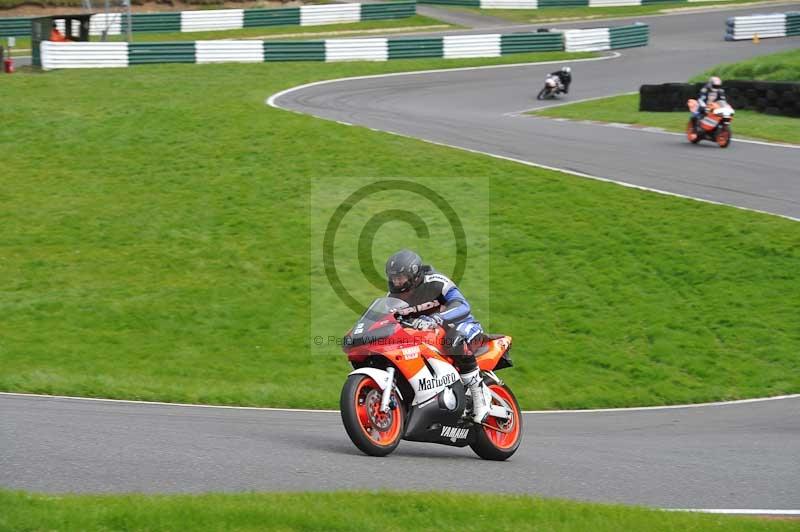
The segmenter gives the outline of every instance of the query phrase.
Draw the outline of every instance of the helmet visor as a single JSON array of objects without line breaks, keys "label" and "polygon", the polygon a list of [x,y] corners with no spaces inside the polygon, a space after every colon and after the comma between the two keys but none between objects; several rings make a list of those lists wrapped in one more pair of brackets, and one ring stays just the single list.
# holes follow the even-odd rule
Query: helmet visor
[{"label": "helmet visor", "polygon": [[411,280],[411,276],[406,273],[401,273],[397,274],[389,275],[389,281],[393,289],[402,290],[407,289],[410,285]]}]

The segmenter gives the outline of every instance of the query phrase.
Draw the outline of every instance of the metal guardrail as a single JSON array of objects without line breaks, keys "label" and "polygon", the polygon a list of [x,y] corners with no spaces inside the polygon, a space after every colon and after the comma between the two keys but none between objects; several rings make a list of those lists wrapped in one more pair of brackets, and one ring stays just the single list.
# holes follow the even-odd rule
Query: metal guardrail
[{"label": "metal guardrail", "polygon": [[800,35],[800,12],[791,12],[787,13],[759,14],[727,18],[726,25],[725,40],[730,41],[752,39],[756,36],[760,38],[768,38],[794,36]]},{"label": "metal guardrail", "polygon": [[159,63],[271,62],[278,61],[382,61],[407,58],[457,58],[490,57],[528,52],[605,50],[648,45],[649,29],[646,24],[638,23],[630,26],[576,30],[503,34],[451,35],[440,37],[399,38],[333,39],[310,41],[291,41],[225,40],[161,43],[58,43],[46,41],[42,43],[42,65],[44,69],[103,67],[105,57],[111,66],[122,66]]},{"label": "metal guardrail", "polygon": [[576,7],[603,7],[636,6],[667,2],[685,2],[689,0],[419,0],[419,3],[466,6],[471,7],[478,7],[482,9],[530,9]]},{"label": "metal guardrail", "polygon": [[[303,26],[348,23],[354,23],[370,20],[386,20],[413,17],[416,13],[416,1],[403,1],[380,4],[362,4],[358,3],[311,5],[297,8],[204,10],[162,13],[138,13],[131,15],[132,29],[133,33],[152,32],[179,32],[218,31],[256,27],[295,25]],[[123,13],[101,14],[92,15],[90,34],[95,35],[120,35],[127,26],[128,16]],[[18,17],[16,18],[0,18],[0,37],[31,35],[31,17]]]}]

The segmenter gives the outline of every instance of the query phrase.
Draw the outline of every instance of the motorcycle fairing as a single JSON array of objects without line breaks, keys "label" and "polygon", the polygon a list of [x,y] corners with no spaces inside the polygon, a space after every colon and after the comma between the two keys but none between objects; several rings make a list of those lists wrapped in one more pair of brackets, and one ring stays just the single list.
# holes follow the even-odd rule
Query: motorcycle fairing
[{"label": "motorcycle fairing", "polygon": [[410,441],[426,442],[461,447],[469,445],[474,440],[477,425],[461,418],[466,406],[466,394],[463,384],[459,380],[450,386],[444,388],[436,395],[424,402],[414,405],[410,410],[403,439]]}]

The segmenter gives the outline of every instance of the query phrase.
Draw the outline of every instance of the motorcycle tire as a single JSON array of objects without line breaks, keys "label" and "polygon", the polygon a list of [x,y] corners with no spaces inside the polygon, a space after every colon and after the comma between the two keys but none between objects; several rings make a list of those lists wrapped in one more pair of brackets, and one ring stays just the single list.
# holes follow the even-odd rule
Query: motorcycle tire
[{"label": "motorcycle tire", "polygon": [[722,148],[727,148],[730,144],[732,136],[731,131],[729,126],[724,125],[717,134],[715,139],[718,145]]},{"label": "motorcycle tire", "polygon": [[404,434],[406,413],[404,404],[396,392],[393,392],[391,407],[387,413],[380,412],[381,389],[372,378],[364,374],[355,374],[349,376],[342,389],[340,400],[340,413],[345,430],[353,443],[364,453],[371,456],[386,456],[395,450]]},{"label": "motorcycle tire", "polygon": [[687,125],[687,129],[686,131],[688,140],[694,144],[698,143],[702,137],[697,131],[694,125],[692,120],[690,119]]},{"label": "motorcycle tire", "polygon": [[538,101],[539,100],[544,100],[547,93],[547,92],[546,88],[542,88],[544,89],[541,89],[537,96]]},{"label": "motorcycle tire", "polygon": [[494,382],[487,382],[486,385],[495,393],[504,399],[511,407],[513,411],[512,419],[505,423],[501,423],[495,418],[488,418],[485,424],[505,429],[508,432],[500,432],[486,426],[480,426],[474,441],[469,445],[477,455],[486,460],[503,461],[509,459],[517,450],[522,440],[522,420],[520,407],[513,393],[507,386],[498,384]]}]

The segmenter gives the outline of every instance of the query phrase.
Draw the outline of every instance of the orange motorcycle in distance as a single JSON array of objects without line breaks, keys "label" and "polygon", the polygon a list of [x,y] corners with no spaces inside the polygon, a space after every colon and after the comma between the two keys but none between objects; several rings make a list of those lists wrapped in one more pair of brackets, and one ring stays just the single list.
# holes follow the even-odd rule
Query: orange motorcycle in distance
[{"label": "orange motorcycle in distance", "polygon": [[[730,144],[732,135],[730,124],[731,124],[735,110],[725,101],[708,103],[705,115],[697,120],[696,126],[694,120],[690,119],[687,128],[687,137],[690,142],[697,143],[701,140],[706,139],[716,142],[720,147],[725,148]],[[690,112],[695,113],[698,108],[699,104],[696,99],[689,99],[687,103]]]},{"label": "orange motorcycle in distance", "polygon": [[512,337],[501,335],[487,335],[475,354],[485,384],[484,393],[491,398],[489,415],[483,423],[474,423],[471,418],[472,399],[445,347],[445,329],[441,327],[424,331],[413,329],[406,317],[439,304],[431,303],[410,307],[400,299],[385,297],[374,301],[344,338],[343,349],[355,370],[349,374],[341,392],[340,409],[343,424],[350,439],[362,452],[374,456],[386,456],[396,449],[401,439],[460,447],[469,446],[482,458],[490,460],[506,460],[516,452],[521,440],[522,420],[518,403],[510,389],[493,371],[512,366],[509,354]]}]

